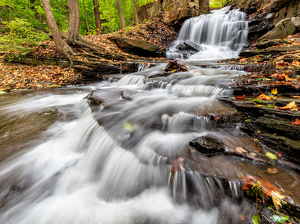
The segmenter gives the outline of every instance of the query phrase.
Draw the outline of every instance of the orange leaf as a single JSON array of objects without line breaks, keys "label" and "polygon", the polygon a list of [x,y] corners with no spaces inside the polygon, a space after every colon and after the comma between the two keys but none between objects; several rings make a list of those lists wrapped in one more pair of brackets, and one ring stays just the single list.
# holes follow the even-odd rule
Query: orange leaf
[{"label": "orange leaf", "polygon": [[258,100],[264,101],[271,100],[272,100],[272,98],[264,94],[262,94],[258,96]]},{"label": "orange leaf", "polygon": [[295,101],[291,102],[285,106],[283,107],[274,106],[274,108],[281,109],[282,110],[286,110],[290,109],[297,108],[297,104],[296,106]]},{"label": "orange leaf", "polygon": [[236,98],[237,102],[238,101],[244,100],[245,96],[244,94],[243,96],[237,97]]},{"label": "orange leaf", "polygon": [[172,168],[171,166],[171,171],[170,171],[175,178],[175,174],[177,170],[180,172],[181,172],[181,166],[185,165],[184,164],[184,159],[181,157],[179,157],[176,161],[175,159]]},{"label": "orange leaf", "polygon": [[300,125],[300,121],[297,117],[295,121],[295,122],[292,123],[292,125]]},{"label": "orange leaf", "polygon": [[266,197],[270,196],[270,197],[272,196],[272,192],[278,192],[278,189],[273,185],[265,178],[259,177],[245,176],[243,179],[243,184],[242,189],[245,190],[251,190],[253,186],[253,185],[258,183],[258,180],[261,184],[261,187]]}]

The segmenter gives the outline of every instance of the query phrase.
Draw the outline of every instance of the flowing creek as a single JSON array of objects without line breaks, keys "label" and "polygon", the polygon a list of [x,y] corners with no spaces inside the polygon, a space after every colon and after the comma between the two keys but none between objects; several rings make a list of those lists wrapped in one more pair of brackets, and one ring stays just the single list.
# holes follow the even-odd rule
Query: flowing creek
[{"label": "flowing creek", "polygon": [[[57,223],[62,224],[118,223],[139,224],[173,223],[183,224],[248,223],[255,212],[255,205],[245,198],[241,188],[240,174],[265,177],[274,185],[285,190],[287,195],[299,204],[299,174],[278,164],[258,163],[241,158],[222,154],[211,156],[206,156],[196,152],[189,147],[189,142],[199,137],[208,135],[223,141],[226,151],[235,151],[236,146],[266,153],[267,149],[240,130],[240,123],[228,122],[219,123],[210,117],[223,116],[230,118],[235,110],[217,99],[221,96],[230,96],[231,90],[226,88],[226,84],[234,82],[235,77],[245,72],[231,67],[208,62],[199,53],[192,61],[188,60],[180,62],[187,66],[188,71],[171,74],[167,77],[156,75],[161,73],[165,63],[124,76],[116,82],[108,81],[86,86],[8,94],[0,95],[0,161],[0,223],[49,224]],[[218,52],[226,52],[228,47],[235,54],[239,51],[246,40],[239,39],[232,45],[228,44],[225,49],[221,49],[221,43],[206,43],[208,49],[216,47]],[[174,160],[180,157],[184,158],[184,166],[173,177],[170,171]],[[213,12],[220,17],[220,21],[229,22],[221,16],[238,17],[243,20],[240,12],[222,12]],[[268,174],[266,169],[275,167],[279,172],[275,174]],[[226,42],[226,38],[220,38],[221,42]],[[94,99],[100,99],[101,105]],[[221,35],[223,32],[211,35]],[[248,27],[241,25],[243,29]]]}]

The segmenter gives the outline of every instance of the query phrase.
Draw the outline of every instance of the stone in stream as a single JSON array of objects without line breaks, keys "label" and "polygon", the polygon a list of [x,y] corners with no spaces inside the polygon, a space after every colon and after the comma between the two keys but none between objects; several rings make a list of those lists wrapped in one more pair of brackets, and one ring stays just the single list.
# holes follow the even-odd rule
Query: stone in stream
[{"label": "stone in stream", "polygon": [[180,50],[185,50],[200,51],[202,50],[202,47],[199,45],[189,40],[187,40],[177,45],[177,48]]},{"label": "stone in stream", "polygon": [[197,151],[204,155],[216,155],[224,153],[225,150],[224,143],[212,136],[204,136],[195,139],[188,143],[191,146]]}]

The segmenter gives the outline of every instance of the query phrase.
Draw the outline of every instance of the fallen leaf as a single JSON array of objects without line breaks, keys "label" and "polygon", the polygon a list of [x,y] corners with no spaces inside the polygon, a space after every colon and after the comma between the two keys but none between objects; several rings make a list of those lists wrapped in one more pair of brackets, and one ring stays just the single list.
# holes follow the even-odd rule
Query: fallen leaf
[{"label": "fallen leaf", "polygon": [[282,110],[286,110],[290,109],[297,108],[297,104],[296,106],[295,101],[293,101],[291,102],[285,106],[283,107],[274,106],[274,108],[281,109]]},{"label": "fallen leaf", "polygon": [[257,154],[253,152],[251,153],[249,153],[249,155],[254,156],[254,157],[258,155]]},{"label": "fallen leaf", "polygon": [[281,200],[285,198],[285,196],[281,195],[276,191],[272,192],[272,200],[274,205],[277,211],[282,205],[280,204],[288,204],[286,203],[288,202]]},{"label": "fallen leaf", "polygon": [[245,220],[245,215],[241,215],[243,214],[239,215],[239,217],[241,221]]},{"label": "fallen leaf", "polygon": [[271,197],[272,196],[272,192],[278,192],[278,189],[273,185],[265,178],[261,177],[245,176],[243,179],[243,183],[242,190],[251,190],[253,186],[258,185],[256,184],[260,183],[260,186],[263,191],[265,196],[267,197]]},{"label": "fallen leaf", "polygon": [[184,164],[184,160],[185,161],[182,157],[180,157],[176,160],[174,160],[174,162],[171,168],[170,174],[171,172],[173,176],[175,179],[175,175],[176,171],[182,172],[181,171],[181,166],[185,165]]},{"label": "fallen leaf", "polygon": [[278,93],[278,92],[277,88],[273,88],[271,91],[271,92],[273,95],[277,95]]},{"label": "fallen leaf", "polygon": [[277,159],[276,155],[272,153],[268,152],[265,154],[265,155],[272,159]]},{"label": "fallen leaf", "polygon": [[259,215],[257,214],[256,214],[252,216],[252,223],[255,224],[261,224],[261,219]]},{"label": "fallen leaf", "polygon": [[133,127],[130,123],[126,122],[125,124],[124,122],[124,129],[128,131],[130,131],[134,128]]},{"label": "fallen leaf", "polygon": [[238,101],[244,100],[245,96],[244,94],[243,96],[237,97],[236,98],[237,102]]},{"label": "fallen leaf", "polygon": [[300,125],[300,121],[297,117],[295,121],[296,122],[292,122],[292,125]]},{"label": "fallen leaf", "polygon": [[280,152],[276,151],[275,154],[278,159],[282,158],[283,154]]},{"label": "fallen leaf", "polygon": [[263,101],[272,100],[272,98],[264,94],[262,94],[258,96],[257,99]]},{"label": "fallen leaf", "polygon": [[267,168],[267,171],[266,172],[270,174],[274,174],[278,173],[278,170],[275,168]]},{"label": "fallen leaf", "polygon": [[236,151],[240,153],[246,153],[247,151],[241,147],[236,147],[235,150]]},{"label": "fallen leaf", "polygon": [[215,116],[214,121],[219,121],[220,119],[220,117],[216,117]]},{"label": "fallen leaf", "polygon": [[292,81],[296,81],[296,79],[290,78],[286,75],[285,74],[285,79],[287,82]]}]

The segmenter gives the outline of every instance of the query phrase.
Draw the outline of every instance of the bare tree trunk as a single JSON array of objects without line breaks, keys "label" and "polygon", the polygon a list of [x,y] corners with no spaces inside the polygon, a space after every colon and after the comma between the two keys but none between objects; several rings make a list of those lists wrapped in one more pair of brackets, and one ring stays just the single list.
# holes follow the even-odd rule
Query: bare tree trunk
[{"label": "bare tree trunk", "polygon": [[134,0],[134,10],[135,16],[135,20],[136,26],[138,24],[138,20],[137,9],[136,0]]},{"label": "bare tree trunk", "polygon": [[88,23],[86,9],[84,0],[82,0],[84,9],[86,24],[88,32],[88,35],[90,35],[89,24]]},{"label": "bare tree trunk", "polygon": [[68,0],[69,14],[70,17],[68,29],[68,36],[67,41],[71,43],[75,41],[75,40],[79,40],[81,38],[79,34],[80,22],[80,17],[78,0]]},{"label": "bare tree trunk", "polygon": [[126,26],[123,14],[120,0],[116,0],[116,2],[118,10],[119,17],[120,19],[121,27],[123,30]]},{"label": "bare tree trunk", "polygon": [[102,33],[101,24],[100,16],[99,7],[99,0],[93,0],[94,12],[95,17],[96,29],[97,34],[101,34]]},{"label": "bare tree trunk", "polygon": [[53,14],[49,0],[41,0],[46,16],[48,23],[49,28],[52,34],[55,45],[58,52],[62,55],[63,55],[69,59],[71,63],[71,67],[73,64],[72,56],[74,55],[72,48],[69,45],[64,42],[62,38]]}]

